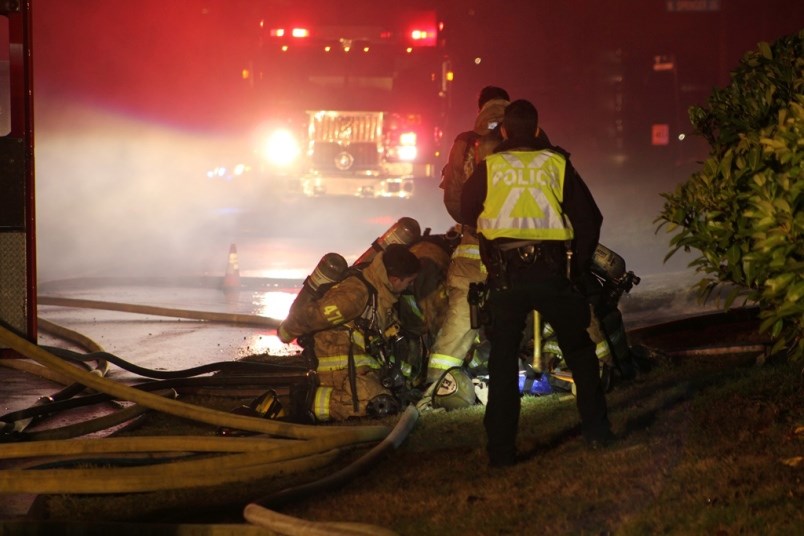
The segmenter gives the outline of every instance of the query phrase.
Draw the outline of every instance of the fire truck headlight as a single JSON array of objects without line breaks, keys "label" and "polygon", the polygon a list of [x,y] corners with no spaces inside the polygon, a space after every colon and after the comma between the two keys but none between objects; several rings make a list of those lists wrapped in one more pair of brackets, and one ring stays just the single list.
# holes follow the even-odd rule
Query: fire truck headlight
[{"label": "fire truck headlight", "polygon": [[412,161],[416,159],[417,155],[417,148],[414,146],[399,146],[398,149],[398,156],[399,160],[404,161]]},{"label": "fire truck headlight", "polygon": [[301,150],[298,142],[290,131],[286,130],[277,130],[270,135],[266,141],[263,148],[263,156],[269,162],[275,165],[283,167],[293,164],[301,154]]},{"label": "fire truck headlight", "polygon": [[415,132],[405,132],[400,134],[399,143],[403,146],[416,146],[417,137]]},{"label": "fire truck headlight", "polygon": [[399,147],[397,147],[397,155],[400,161],[412,161],[416,159],[417,155],[417,149],[416,144],[417,140],[417,136],[415,132],[402,132],[399,136]]}]

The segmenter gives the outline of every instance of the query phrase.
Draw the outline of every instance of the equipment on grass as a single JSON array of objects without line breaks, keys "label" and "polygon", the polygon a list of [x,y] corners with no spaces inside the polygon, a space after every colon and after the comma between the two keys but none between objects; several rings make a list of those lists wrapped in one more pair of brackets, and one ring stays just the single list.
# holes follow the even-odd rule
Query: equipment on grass
[{"label": "equipment on grass", "polygon": [[[636,370],[632,360],[621,313],[618,308],[620,298],[641,281],[632,271],[626,271],[626,263],[620,255],[603,245],[598,243],[593,257],[589,277],[579,278],[579,287],[591,303],[595,317],[592,324],[599,332],[596,350],[600,359],[601,379],[606,390],[610,389],[613,378],[628,379],[635,377]],[[540,357],[541,371],[531,358],[521,358],[520,391],[526,394],[537,394],[528,391],[540,388],[535,382],[542,382],[541,372],[549,373],[549,383],[545,384],[545,389],[574,390],[571,373],[564,362],[563,355],[551,326],[547,323],[534,322],[532,334],[527,332],[523,342],[522,353]],[[537,353],[536,344],[541,345],[541,351]]]},{"label": "equipment on grass", "polygon": [[605,246],[598,243],[591,264],[591,274],[600,282],[609,304],[616,308],[619,300],[623,293],[627,293],[642,280],[631,271],[626,271],[626,265],[624,259],[619,255]]},{"label": "equipment on grass", "polygon": [[471,377],[466,370],[461,367],[454,367],[445,371],[435,384],[432,404],[434,408],[442,408],[449,410],[464,408],[474,405],[476,401],[475,387]]},{"label": "equipment on grass", "polygon": [[[285,417],[285,412],[275,390],[270,389],[250,402],[248,405],[243,405],[233,410],[232,414],[244,415],[276,420]],[[233,436],[250,435],[250,433],[228,427],[222,426],[217,429],[217,434],[221,436]]]}]

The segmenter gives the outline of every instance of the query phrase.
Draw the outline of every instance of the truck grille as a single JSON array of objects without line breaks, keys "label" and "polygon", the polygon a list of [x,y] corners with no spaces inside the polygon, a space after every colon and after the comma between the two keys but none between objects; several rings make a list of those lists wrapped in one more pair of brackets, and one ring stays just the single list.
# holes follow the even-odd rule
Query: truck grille
[{"label": "truck grille", "polygon": [[380,155],[377,148],[381,142],[382,113],[374,112],[353,113],[349,112],[310,112],[310,138],[312,142],[312,163],[319,171],[340,171],[345,172],[371,169],[379,166]]}]

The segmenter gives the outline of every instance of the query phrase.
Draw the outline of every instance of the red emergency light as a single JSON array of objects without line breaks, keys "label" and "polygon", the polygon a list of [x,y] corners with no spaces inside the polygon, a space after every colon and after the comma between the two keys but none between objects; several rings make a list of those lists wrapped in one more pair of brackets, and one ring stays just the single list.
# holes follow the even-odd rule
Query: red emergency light
[{"label": "red emergency light", "polygon": [[429,41],[433,39],[435,35],[435,31],[431,30],[429,31],[425,29],[413,29],[410,34],[410,38],[414,41],[425,42]]},{"label": "red emergency light", "polygon": [[[379,29],[377,33],[372,32],[355,34],[356,26],[351,25],[327,23],[323,28],[314,23],[311,25],[297,22],[279,23],[284,25],[268,29],[270,37],[288,43],[292,41],[299,43],[304,40],[309,43],[313,41],[325,43],[350,42],[360,41],[394,43],[413,48],[437,46],[440,28],[435,11],[414,11],[404,10],[388,27]],[[383,26],[383,22],[378,22],[367,27]],[[260,21],[260,28],[265,28],[265,19]]]},{"label": "red emergency light", "polygon": [[429,11],[427,12],[415,13],[412,23],[408,25],[405,34],[409,44],[413,46],[436,46],[438,33],[438,25],[435,12]]},{"label": "red emergency light", "polygon": [[305,28],[293,28],[289,29],[281,28],[275,28],[270,30],[270,35],[273,37],[290,37],[300,39],[304,39],[310,37],[310,31]]}]

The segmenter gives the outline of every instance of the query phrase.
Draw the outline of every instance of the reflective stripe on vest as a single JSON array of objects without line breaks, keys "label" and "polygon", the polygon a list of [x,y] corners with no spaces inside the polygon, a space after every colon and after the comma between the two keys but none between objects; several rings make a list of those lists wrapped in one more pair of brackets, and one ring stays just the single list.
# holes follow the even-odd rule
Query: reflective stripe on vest
[{"label": "reflective stripe on vest", "polygon": [[[354,344],[355,351],[354,358],[356,367],[367,367],[373,369],[378,369],[382,366],[377,362],[376,358],[366,353],[365,347],[366,345],[364,336],[360,331],[356,330],[351,332],[353,338],[350,344]],[[325,371],[344,370],[348,368],[349,357],[347,353],[343,355],[335,355],[319,357],[319,363],[317,369],[321,371]]]},{"label": "reflective stripe on vest", "polygon": [[566,158],[550,150],[535,151],[515,151],[492,154],[486,158],[487,174],[487,192],[483,209],[477,221],[477,231],[487,239],[508,238],[531,240],[572,240],[574,231],[565,221],[561,205],[566,168]]},{"label": "reflective stripe on vest", "polygon": [[322,421],[330,421],[330,402],[333,389],[332,387],[318,387],[315,393],[313,405],[313,412],[317,420]]},{"label": "reflective stripe on vest", "polygon": [[596,348],[595,351],[598,359],[604,361],[609,361],[611,357],[611,353],[610,348],[606,340],[603,340],[596,344]]},{"label": "reflective stripe on vest", "polygon": [[452,258],[459,258],[480,259],[480,250],[479,245],[475,244],[461,244],[456,247],[452,255]]},{"label": "reflective stripe on vest", "polygon": [[438,370],[445,371],[451,368],[461,366],[463,363],[463,359],[441,354],[434,353],[429,356],[428,363],[428,370]]}]

